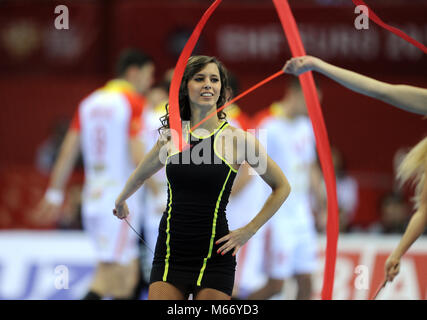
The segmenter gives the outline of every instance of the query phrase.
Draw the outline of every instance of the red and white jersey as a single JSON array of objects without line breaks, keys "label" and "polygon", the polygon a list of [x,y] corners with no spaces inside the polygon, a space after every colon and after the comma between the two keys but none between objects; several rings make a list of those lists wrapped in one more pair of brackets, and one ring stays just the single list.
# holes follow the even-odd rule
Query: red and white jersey
[{"label": "red and white jersey", "polygon": [[266,149],[268,154],[278,165],[286,175],[291,186],[291,192],[288,198],[275,215],[280,221],[286,221],[286,225],[296,227],[301,227],[308,226],[311,228],[313,224],[313,219],[310,206],[310,168],[316,159],[315,139],[311,123],[309,118],[305,116],[299,116],[293,119],[289,119],[282,117],[270,117],[261,122],[260,129],[267,129],[267,142]]},{"label": "red and white jersey", "polygon": [[[317,268],[316,251],[316,240],[314,222],[309,201],[310,167],[315,160],[316,155],[314,135],[309,118],[301,116],[291,120],[284,118],[282,107],[278,104],[274,104],[268,108],[258,113],[253,123],[257,124],[260,136],[267,137],[263,144],[267,153],[278,165],[286,175],[292,188],[289,197],[273,216],[238,252],[235,282],[238,296],[244,298],[250,293],[262,287],[267,278],[280,279],[286,279],[295,274],[312,273]],[[259,210],[271,193],[271,189],[259,176],[255,176],[249,184],[251,193],[246,195],[246,205],[242,202],[241,216],[238,227],[250,221],[240,222],[252,212]],[[267,130],[266,134],[260,131]]]},{"label": "red and white jersey", "polygon": [[[79,131],[81,139],[81,148],[84,162],[85,182],[83,193],[83,200],[87,207],[92,203],[98,206],[104,199],[110,202],[112,197],[116,198],[136,166],[132,162],[129,143],[131,137],[139,135],[142,129],[141,117],[145,99],[137,93],[133,87],[126,81],[117,79],[109,82],[102,88],[97,90],[81,101],[74,116],[71,129]],[[109,203],[111,208],[113,203]]]},{"label": "red and white jersey", "polygon": [[[158,234],[159,225],[162,215],[166,208],[167,204],[168,188],[165,169],[162,169],[151,176],[151,183],[156,184],[158,189],[155,196],[150,189],[145,187],[143,193],[141,208],[141,224],[144,229],[144,237],[147,245],[153,253],[154,251]],[[163,103],[155,107],[148,106],[144,112],[144,122],[143,137],[142,139],[145,145],[147,152],[149,152],[156,143],[159,137],[159,133],[158,130],[162,125],[159,119],[166,113],[165,103]],[[154,256],[148,255],[147,258],[151,267],[152,257]]]},{"label": "red and white jersey", "polygon": [[[238,194],[232,195],[229,200],[226,211],[230,229],[233,230],[242,227],[251,221],[255,215],[259,213],[268,196],[263,193],[264,188],[266,184],[258,174],[251,168],[249,168],[252,176],[251,179]],[[232,126],[244,130],[253,129],[249,118],[237,105],[233,104],[226,110],[227,120]]]}]

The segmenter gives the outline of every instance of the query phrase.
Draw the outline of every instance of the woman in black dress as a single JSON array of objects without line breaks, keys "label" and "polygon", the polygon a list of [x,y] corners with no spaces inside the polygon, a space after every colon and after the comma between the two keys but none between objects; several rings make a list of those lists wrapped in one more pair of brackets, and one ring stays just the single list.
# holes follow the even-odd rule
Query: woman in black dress
[{"label": "woman in black dress", "polygon": [[[161,134],[157,143],[140,164],[128,180],[124,189],[117,199],[114,214],[121,219],[126,218],[129,213],[125,201],[152,175],[165,165],[168,183],[168,202],[159,226],[159,231],[151,275],[149,291],[149,299],[186,299],[190,293],[197,299],[230,299],[233,287],[236,261],[235,254],[278,209],[289,195],[290,187],[286,177],[280,169],[268,156],[264,149],[253,135],[229,125],[225,119],[225,114],[221,112],[207,120],[193,132],[188,129],[197,124],[226,102],[228,84],[227,71],[216,58],[205,56],[194,56],[189,59],[183,77],[179,95],[180,111],[184,130],[183,134],[189,147],[179,153],[170,139],[163,139]],[[272,189],[272,193],[259,213],[246,226],[229,232],[225,211],[234,179],[241,164],[247,161]],[[168,113],[163,120],[163,130],[169,130]]]}]

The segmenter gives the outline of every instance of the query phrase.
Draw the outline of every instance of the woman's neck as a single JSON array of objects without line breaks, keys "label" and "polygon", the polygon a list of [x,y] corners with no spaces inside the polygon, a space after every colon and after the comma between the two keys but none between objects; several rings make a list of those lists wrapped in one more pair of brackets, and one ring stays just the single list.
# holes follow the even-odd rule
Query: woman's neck
[{"label": "woman's neck", "polygon": [[197,106],[191,107],[191,117],[190,124],[191,128],[192,128],[197,125],[203,120],[207,118],[210,114],[214,113],[216,114],[212,116],[205,121],[196,128],[195,130],[199,129],[203,129],[209,132],[213,132],[218,126],[220,121],[216,113],[216,105],[213,105],[210,109]]}]

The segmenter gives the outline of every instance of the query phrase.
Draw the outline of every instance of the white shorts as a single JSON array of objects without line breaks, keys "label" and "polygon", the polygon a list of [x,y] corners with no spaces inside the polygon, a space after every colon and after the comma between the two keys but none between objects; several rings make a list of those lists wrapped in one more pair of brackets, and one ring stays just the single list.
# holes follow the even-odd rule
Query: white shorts
[{"label": "white shorts", "polygon": [[152,260],[157,240],[160,221],[162,217],[163,213],[166,209],[167,203],[167,186],[166,185],[158,187],[160,188],[158,196],[153,196],[153,194],[147,190],[144,190],[143,205],[143,211],[141,217],[141,221],[144,232],[144,236],[145,240],[150,252],[150,259]]},{"label": "white shorts", "polygon": [[[113,207],[109,201],[107,205],[99,205],[97,211],[94,210],[94,206],[90,206],[90,210],[83,205],[82,218],[83,226],[93,243],[96,251],[96,257],[99,262],[126,264],[139,257],[138,236],[129,226],[125,220],[121,220],[114,216],[112,211]],[[130,211],[127,221],[139,232],[139,217],[138,212],[131,210],[132,206],[128,203]]]},{"label": "white shorts", "polygon": [[263,272],[263,261],[264,257],[263,255],[264,237],[265,229],[261,228],[237,253],[236,261],[237,261],[235,277],[235,287],[237,296],[244,298],[251,293],[263,286],[267,279],[267,275]]},{"label": "white shorts", "polygon": [[264,285],[268,278],[275,279],[286,279],[299,274],[312,274],[318,269],[317,244],[317,238],[315,232],[308,231],[296,233],[288,231],[276,224],[272,223],[268,223],[264,226],[238,251],[236,269],[235,286],[240,297],[244,297],[248,294],[258,289]]},{"label": "white shorts", "polygon": [[317,270],[317,238],[315,232],[305,231],[307,232],[297,232],[287,231],[275,224],[270,224],[266,226],[264,238],[264,249],[263,270],[271,279],[285,279],[300,274],[311,274]]}]

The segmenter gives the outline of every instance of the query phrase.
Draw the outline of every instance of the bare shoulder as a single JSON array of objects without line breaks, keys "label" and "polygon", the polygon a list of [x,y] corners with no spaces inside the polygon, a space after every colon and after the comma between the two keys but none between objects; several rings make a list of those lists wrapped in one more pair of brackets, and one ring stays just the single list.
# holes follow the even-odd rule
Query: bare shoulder
[{"label": "bare shoulder", "polygon": [[222,132],[225,136],[229,136],[228,135],[233,137],[242,138],[246,140],[247,137],[251,135],[251,134],[244,130],[231,125],[228,125]]},{"label": "bare shoulder", "polygon": [[224,140],[227,144],[236,148],[240,151],[245,152],[249,146],[249,148],[258,148],[259,144],[256,136],[252,133],[244,130],[240,128],[229,125],[221,132],[219,140]]},{"label": "bare shoulder", "polygon": [[226,128],[225,127],[224,131],[227,130],[228,130],[234,134],[235,133],[239,134],[243,134],[245,131],[241,129],[236,127],[229,124],[228,124]]}]

